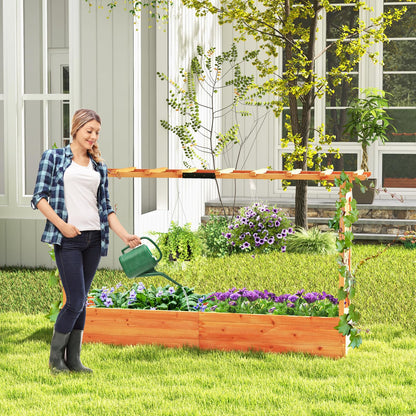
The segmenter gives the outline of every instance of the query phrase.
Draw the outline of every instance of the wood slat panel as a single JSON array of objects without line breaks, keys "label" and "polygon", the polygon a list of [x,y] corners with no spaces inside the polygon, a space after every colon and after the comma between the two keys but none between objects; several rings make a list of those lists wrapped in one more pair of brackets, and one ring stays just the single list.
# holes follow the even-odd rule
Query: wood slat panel
[{"label": "wood slat panel", "polygon": [[158,344],[170,347],[176,347],[188,345],[206,349],[239,350],[245,351],[252,350],[281,353],[286,352],[299,352],[338,358],[346,355],[346,339],[334,327],[339,323],[339,318],[299,317],[285,316],[232,314],[222,313],[208,313],[165,311],[150,311],[114,309],[88,308],[84,336],[84,342],[98,342],[122,345],[147,344]]},{"label": "wood slat panel", "polygon": [[167,312],[161,311],[145,311],[135,310],[113,309],[87,308],[86,323],[84,333],[84,338],[85,342],[98,342],[122,345],[147,344],[158,344],[168,346],[181,346],[185,345],[198,346],[198,314],[172,311]]},{"label": "wood slat panel", "polygon": [[256,315],[211,314],[206,313],[200,315],[200,348],[205,349],[241,350],[245,351],[253,349],[269,352],[283,352],[290,351],[337,357],[346,356],[345,338],[334,328],[339,323],[339,318],[294,317],[290,316]]}]

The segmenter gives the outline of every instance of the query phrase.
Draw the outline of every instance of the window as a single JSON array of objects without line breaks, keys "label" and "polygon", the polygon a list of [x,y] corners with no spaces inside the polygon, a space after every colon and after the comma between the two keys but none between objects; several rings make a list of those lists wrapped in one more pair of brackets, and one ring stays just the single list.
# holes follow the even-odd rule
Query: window
[{"label": "window", "polygon": [[[357,18],[369,22],[372,15],[376,16],[393,8],[406,7],[407,11],[401,21],[385,31],[390,43],[375,44],[374,48],[378,53],[383,62],[375,64],[365,55],[358,65],[348,74],[352,82],[345,81],[338,85],[330,85],[335,92],[331,95],[327,94],[325,99],[317,99],[314,106],[313,119],[314,128],[324,124],[326,133],[335,135],[335,146],[339,148],[343,158],[338,161],[329,157],[329,161],[334,162],[334,169],[356,170],[361,162],[361,145],[353,138],[344,133],[344,126],[347,121],[347,109],[350,102],[359,93],[359,89],[374,88],[386,91],[389,102],[388,114],[392,117],[392,123],[396,129],[388,132],[389,141],[385,144],[375,142],[369,149],[370,169],[374,177],[378,177],[380,185],[390,187],[415,188],[415,174],[411,172],[416,152],[412,145],[416,142],[416,64],[416,4],[393,1],[373,2],[374,10],[357,12],[351,4],[333,0],[341,9],[326,14],[321,21],[317,41],[317,54],[339,37],[339,28],[347,22],[353,23]],[[329,47],[323,58],[324,62],[316,62],[317,75],[328,75],[329,70],[336,62],[336,54]],[[289,150],[278,147],[278,161],[282,167],[283,152]],[[284,114],[280,119],[280,132],[284,136]],[[404,169],[398,169],[394,167],[399,165]]]},{"label": "window", "polygon": [[39,158],[43,151],[54,146],[61,147],[69,142],[69,46],[68,13],[68,0],[23,0],[23,95],[23,131],[24,157],[23,166],[24,176],[23,195],[31,195],[34,187]]}]

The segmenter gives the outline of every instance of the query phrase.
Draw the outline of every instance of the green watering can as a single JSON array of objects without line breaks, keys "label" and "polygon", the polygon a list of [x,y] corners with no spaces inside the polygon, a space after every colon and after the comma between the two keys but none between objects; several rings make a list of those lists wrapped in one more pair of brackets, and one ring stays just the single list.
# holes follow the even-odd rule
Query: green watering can
[{"label": "green watering can", "polygon": [[157,250],[159,254],[159,258],[155,258],[148,247],[144,243],[134,248],[127,252],[125,252],[130,246],[125,247],[122,251],[122,255],[119,257],[119,261],[126,275],[130,278],[152,276],[162,276],[181,287],[183,286],[164,273],[156,271],[155,267],[162,257],[162,253],[160,249],[154,241],[147,237],[141,237],[141,241],[145,239],[151,242]]}]

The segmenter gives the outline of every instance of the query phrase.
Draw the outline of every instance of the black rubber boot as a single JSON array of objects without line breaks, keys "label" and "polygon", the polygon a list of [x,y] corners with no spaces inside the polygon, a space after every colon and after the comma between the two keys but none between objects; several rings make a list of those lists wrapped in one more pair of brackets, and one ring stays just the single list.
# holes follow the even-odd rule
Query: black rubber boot
[{"label": "black rubber boot", "polygon": [[57,332],[54,329],[53,336],[51,342],[50,356],[49,361],[49,367],[53,373],[68,372],[69,370],[66,364],[64,359],[65,349],[67,345],[69,339],[70,333],[65,334]]},{"label": "black rubber boot", "polygon": [[67,345],[66,356],[66,364],[70,371],[79,372],[86,372],[91,373],[93,372],[90,368],[86,367],[81,363],[80,358],[81,347],[82,345],[83,330],[74,329],[70,334],[69,340]]}]

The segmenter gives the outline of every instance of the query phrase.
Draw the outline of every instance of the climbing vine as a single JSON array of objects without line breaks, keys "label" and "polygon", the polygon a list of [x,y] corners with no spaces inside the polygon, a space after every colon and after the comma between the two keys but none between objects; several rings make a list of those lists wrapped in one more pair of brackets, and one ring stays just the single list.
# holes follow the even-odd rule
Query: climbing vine
[{"label": "climbing vine", "polygon": [[340,276],[344,279],[344,284],[339,288],[338,297],[347,307],[344,314],[340,317],[340,321],[336,328],[341,333],[345,336],[349,336],[350,342],[349,346],[353,348],[359,347],[362,342],[361,331],[357,326],[360,316],[354,304],[351,303],[355,296],[356,290],[356,280],[349,263],[349,253],[352,247],[354,236],[352,230],[352,224],[358,220],[358,212],[355,199],[349,197],[353,184],[349,176],[345,172],[341,172],[340,178],[335,178],[335,185],[339,187],[340,191],[340,198],[337,202],[334,218],[330,221],[329,226],[339,233],[336,242],[336,247],[339,254],[338,259],[338,269]]}]

